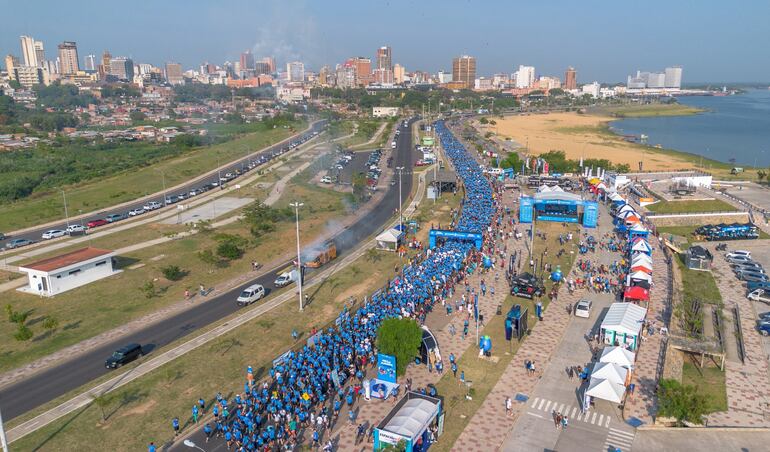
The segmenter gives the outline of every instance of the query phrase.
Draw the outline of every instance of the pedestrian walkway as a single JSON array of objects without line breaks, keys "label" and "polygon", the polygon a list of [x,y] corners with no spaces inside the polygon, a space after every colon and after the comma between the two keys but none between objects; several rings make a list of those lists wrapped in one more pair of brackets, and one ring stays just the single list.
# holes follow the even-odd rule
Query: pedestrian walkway
[{"label": "pedestrian walkway", "polygon": [[609,428],[611,420],[610,415],[601,414],[594,411],[589,411],[583,412],[581,407],[575,405],[571,405],[551,400],[535,397],[529,405],[530,410],[542,411],[550,415],[554,411],[568,417],[571,422],[581,422],[606,428]]},{"label": "pedestrian walkway", "polygon": [[[657,411],[657,398],[656,394],[658,378],[661,374],[664,360],[666,335],[657,334],[642,336],[642,342],[637,353],[631,382],[636,388],[633,394],[629,393],[626,398],[623,414],[626,420],[633,417],[647,424],[652,424]],[[650,292],[650,300],[647,307],[648,311],[646,319],[653,325],[653,329],[659,331],[659,327],[668,327],[668,320],[670,316],[671,302],[669,289],[671,285],[672,277],[669,261],[667,255],[662,248],[664,246],[660,240],[655,248],[656,239],[651,236],[650,243],[654,248],[652,255],[655,285]]]},{"label": "pedestrian walkway", "polygon": [[635,431],[631,431],[621,430],[610,427],[608,430],[608,434],[603,448],[600,452],[614,451],[618,449],[625,451],[630,451],[632,447],[636,435]]}]

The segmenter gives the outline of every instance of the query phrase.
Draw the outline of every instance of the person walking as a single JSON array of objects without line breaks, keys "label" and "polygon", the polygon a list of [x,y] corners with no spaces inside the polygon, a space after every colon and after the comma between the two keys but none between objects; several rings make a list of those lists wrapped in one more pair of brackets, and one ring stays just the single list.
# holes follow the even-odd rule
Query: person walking
[{"label": "person walking", "polygon": [[156,452],[156,445],[155,447],[154,442],[150,442],[148,446],[148,452]]},{"label": "person walking", "polygon": [[178,417],[174,417],[172,420],[172,427],[176,436],[178,436],[180,428],[180,425]]},{"label": "person walking", "polygon": [[510,397],[506,397],[505,403],[506,415],[511,416],[512,416],[512,401]]},{"label": "person walking", "polygon": [[193,423],[196,424],[198,423],[198,418],[199,412],[198,405],[193,405],[192,410],[192,415]]},{"label": "person walking", "polygon": [[204,426],[203,430],[206,437],[206,438],[205,442],[208,443],[210,438],[211,438],[213,430],[212,429],[211,425],[208,423]]},{"label": "person walking", "polygon": [[562,427],[562,429],[566,431],[566,430],[568,426],[568,420],[567,416],[563,416],[561,421]]}]

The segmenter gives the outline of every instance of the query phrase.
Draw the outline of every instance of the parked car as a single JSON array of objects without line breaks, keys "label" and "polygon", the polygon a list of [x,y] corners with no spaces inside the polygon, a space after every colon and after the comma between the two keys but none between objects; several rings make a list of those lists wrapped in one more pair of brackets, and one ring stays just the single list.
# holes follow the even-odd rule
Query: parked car
[{"label": "parked car", "polygon": [[146,210],[142,208],[137,208],[133,209],[128,212],[128,216],[130,216],[131,217],[140,215],[146,212]]},{"label": "parked car", "polygon": [[742,274],[738,276],[740,280],[747,282],[767,281],[769,280],[767,276],[768,275],[760,274],[755,274],[742,273]]},{"label": "parked car", "polygon": [[141,357],[143,354],[141,346],[135,343],[131,343],[115,351],[105,362],[105,367],[109,369],[113,369],[121,367],[121,366]]},{"label": "parked car", "polygon": [[770,335],[770,321],[758,321],[757,324],[757,329],[763,336],[767,336]]},{"label": "parked car", "polygon": [[54,230],[49,230],[44,232],[42,235],[42,239],[49,240],[55,238],[62,237],[66,234],[64,230],[52,229]]},{"label": "parked car", "polygon": [[763,269],[762,265],[756,262],[752,261],[748,262],[742,262],[731,264],[732,269],[754,268]]},{"label": "parked car", "polygon": [[747,288],[749,292],[759,288],[763,288],[770,289],[770,282],[766,281],[758,281],[754,282],[748,282],[747,284]]},{"label": "parked car", "polygon": [[320,179],[321,184],[322,183],[329,184],[333,181],[331,181],[331,177],[327,176],[325,176]]},{"label": "parked car", "polygon": [[124,214],[121,214],[117,213],[115,214],[111,214],[106,217],[105,218],[106,221],[110,223],[114,223],[115,222],[120,221],[126,218]]},{"label": "parked car", "polygon": [[88,228],[93,228],[108,224],[108,223],[109,222],[104,219],[96,219],[98,220],[93,220],[88,222],[87,225]]},{"label": "parked car", "polygon": [[750,257],[743,256],[737,255],[738,256],[734,256],[728,257],[726,259],[727,261],[732,264],[739,263],[746,263],[753,262]]},{"label": "parked car", "polygon": [[765,312],[760,314],[759,313],[758,318],[761,320],[766,321],[770,321],[770,312]]},{"label": "parked car", "polygon": [[149,211],[158,209],[162,207],[161,203],[160,203],[156,201],[150,201],[143,206],[144,211]]},{"label": "parked car", "polygon": [[725,256],[727,258],[742,256],[744,257],[751,258],[751,252],[746,250],[733,250],[733,251],[726,253]]},{"label": "parked car", "polygon": [[580,300],[575,306],[575,316],[580,317],[589,318],[591,312],[592,302],[589,300]]},{"label": "parked car", "polygon": [[770,290],[766,289],[756,289],[748,293],[747,297],[749,300],[762,302],[766,303],[770,303]]},{"label": "parked car", "polygon": [[13,249],[33,244],[34,243],[32,240],[21,238],[17,239],[15,239],[8,242],[5,246],[8,249]]},{"label": "parked car", "polygon": [[263,286],[259,284],[255,284],[245,288],[237,299],[237,305],[242,306],[248,305],[262,298],[265,294],[265,290]]},{"label": "parked car", "polygon": [[6,238],[5,234],[0,232],[0,240],[5,240],[7,237]]},{"label": "parked car", "polygon": [[75,224],[73,225],[69,225],[66,230],[68,234],[72,235],[76,235],[80,233],[84,233],[86,231],[86,227],[80,224]]}]

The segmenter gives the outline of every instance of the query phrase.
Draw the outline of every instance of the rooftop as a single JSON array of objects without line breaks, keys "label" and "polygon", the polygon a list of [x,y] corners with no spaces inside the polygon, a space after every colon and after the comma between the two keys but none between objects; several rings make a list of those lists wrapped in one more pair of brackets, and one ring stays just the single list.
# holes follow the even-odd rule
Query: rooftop
[{"label": "rooftop", "polygon": [[76,250],[62,255],[40,260],[27,265],[21,265],[20,268],[37,270],[39,271],[48,272],[69,266],[95,258],[113,253],[113,251],[91,247]]}]

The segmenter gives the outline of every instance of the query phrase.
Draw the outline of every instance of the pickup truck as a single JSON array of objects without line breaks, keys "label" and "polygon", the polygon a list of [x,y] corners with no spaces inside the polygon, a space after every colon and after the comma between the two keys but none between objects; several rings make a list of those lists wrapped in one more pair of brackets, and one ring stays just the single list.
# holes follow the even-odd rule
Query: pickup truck
[{"label": "pickup truck", "polygon": [[281,273],[278,277],[274,282],[275,286],[279,288],[284,287],[292,283],[292,282],[296,282],[297,278],[297,270],[292,270],[290,271]]}]

